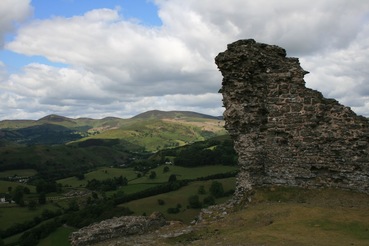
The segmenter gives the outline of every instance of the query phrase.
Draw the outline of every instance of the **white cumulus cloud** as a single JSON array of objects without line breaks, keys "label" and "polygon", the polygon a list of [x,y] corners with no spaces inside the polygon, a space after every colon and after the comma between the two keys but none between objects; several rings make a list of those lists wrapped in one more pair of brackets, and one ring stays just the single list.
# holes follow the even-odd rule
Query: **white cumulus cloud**
[{"label": "white cumulus cloud", "polygon": [[[29,64],[19,73],[11,75],[0,83],[0,96],[12,106],[0,105],[3,111],[13,112],[15,108],[31,118],[39,117],[35,112],[58,113],[68,116],[80,116],[101,117],[110,115],[126,117],[151,109],[172,110],[190,110],[217,115],[222,114],[221,97],[217,92],[221,85],[221,76],[214,63],[214,56],[226,49],[227,44],[239,39],[253,38],[257,41],[278,45],[286,49],[289,56],[297,56],[301,58],[302,67],[311,72],[306,78],[308,86],[322,91],[326,96],[333,97],[353,108],[359,113],[369,115],[369,95],[367,66],[369,30],[369,2],[360,0],[325,0],[314,2],[306,0],[258,0],[231,0],[227,1],[195,0],[155,0],[163,26],[147,26],[123,17],[118,9],[97,9],[69,18],[58,16],[43,20],[34,20],[18,27],[16,38],[4,45],[7,50],[30,56],[42,56],[50,61],[65,64],[63,67],[37,63]],[[29,7],[24,13],[18,20],[24,19],[29,13]]]},{"label": "white cumulus cloud", "polygon": [[32,13],[33,10],[30,4],[30,0],[1,0],[0,3],[0,47],[2,47],[4,41],[5,35],[14,30],[16,24],[26,20]]}]

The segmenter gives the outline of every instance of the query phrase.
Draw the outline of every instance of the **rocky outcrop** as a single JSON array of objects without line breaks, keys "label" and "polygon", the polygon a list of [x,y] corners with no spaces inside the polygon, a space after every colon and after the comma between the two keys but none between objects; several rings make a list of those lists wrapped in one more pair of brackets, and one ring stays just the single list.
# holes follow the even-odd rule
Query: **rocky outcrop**
[{"label": "rocky outcrop", "polygon": [[136,235],[140,235],[159,228],[163,226],[167,223],[163,215],[158,212],[156,212],[148,217],[142,216],[125,216],[111,219],[90,225],[72,233],[70,237],[71,245],[74,246],[81,246],[90,245],[107,240],[114,238],[122,237],[126,237]]},{"label": "rocky outcrop", "polygon": [[361,116],[357,116],[351,109],[340,104],[336,100],[324,98],[320,92],[305,87],[304,75],[308,73],[302,69],[297,58],[286,57],[286,51],[278,46],[257,43],[253,39],[238,41],[228,45],[227,50],[216,57],[215,61],[223,76],[221,91],[225,108],[224,117],[227,129],[234,140],[236,150],[239,156],[240,173],[237,183],[236,196],[242,197],[254,185],[272,185],[276,184],[294,186],[311,187],[336,187],[356,190],[369,193],[369,159],[368,154],[369,124],[367,119]]}]

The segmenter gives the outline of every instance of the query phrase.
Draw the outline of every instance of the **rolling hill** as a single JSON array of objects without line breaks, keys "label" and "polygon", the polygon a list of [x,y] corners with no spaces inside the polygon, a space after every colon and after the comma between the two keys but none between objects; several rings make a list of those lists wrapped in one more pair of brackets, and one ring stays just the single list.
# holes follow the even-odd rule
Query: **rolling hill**
[{"label": "rolling hill", "polygon": [[211,116],[194,112],[184,111],[164,111],[154,110],[140,114],[129,119],[125,119],[114,117],[108,117],[101,119],[80,118],[74,119],[62,116],[54,115],[49,115],[37,120],[6,120],[0,121],[0,145],[6,145],[10,144],[33,145],[42,144],[46,145],[65,144],[76,141],[81,142],[91,139],[121,139],[143,148],[147,151],[155,151],[166,148],[181,146],[193,142],[205,140],[211,137],[227,134],[223,127],[224,121],[219,117]]}]

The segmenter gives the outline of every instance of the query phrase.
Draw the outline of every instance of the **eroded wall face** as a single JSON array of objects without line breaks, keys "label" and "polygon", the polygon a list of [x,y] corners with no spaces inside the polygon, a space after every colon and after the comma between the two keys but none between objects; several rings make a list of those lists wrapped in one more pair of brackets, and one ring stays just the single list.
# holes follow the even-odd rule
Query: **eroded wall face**
[{"label": "eroded wall face", "polygon": [[253,40],[241,40],[229,45],[227,50],[216,57],[216,63],[223,76],[221,91],[225,108],[224,116],[226,123],[226,127],[235,142],[235,148],[239,156],[239,162],[241,173],[237,183],[237,193],[242,193],[253,185],[277,184],[310,187],[336,187],[352,189],[369,193],[369,164],[368,150],[369,128],[368,119],[358,116],[349,108],[339,104],[336,100],[324,98],[320,92],[305,87],[304,76],[307,72],[302,69],[297,58],[288,58],[284,49],[277,46],[258,43]]}]

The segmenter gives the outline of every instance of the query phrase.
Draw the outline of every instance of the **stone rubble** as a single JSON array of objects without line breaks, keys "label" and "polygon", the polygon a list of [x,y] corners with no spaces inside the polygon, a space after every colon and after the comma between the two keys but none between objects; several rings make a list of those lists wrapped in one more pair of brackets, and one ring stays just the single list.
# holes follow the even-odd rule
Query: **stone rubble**
[{"label": "stone rubble", "polygon": [[117,217],[97,223],[90,225],[72,233],[70,237],[70,241],[72,246],[81,246],[90,245],[107,240],[114,238],[124,237],[128,237],[134,235],[141,235],[164,226],[167,222],[162,214],[158,212],[154,212],[153,214],[148,217],[142,216],[124,216],[117,218]]}]

